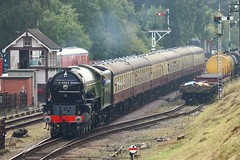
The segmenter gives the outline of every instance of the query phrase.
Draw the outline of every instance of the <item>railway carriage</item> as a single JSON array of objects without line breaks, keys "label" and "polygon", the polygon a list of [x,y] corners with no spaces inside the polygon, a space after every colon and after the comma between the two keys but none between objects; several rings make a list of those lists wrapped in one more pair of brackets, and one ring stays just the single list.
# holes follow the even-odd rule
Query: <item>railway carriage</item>
[{"label": "railway carriage", "polygon": [[58,62],[57,62],[62,68],[70,66],[78,65],[83,64],[89,64],[89,55],[87,50],[77,47],[66,47],[68,48],[63,48],[62,51],[57,53],[57,58]]},{"label": "railway carriage", "polygon": [[95,65],[82,65],[65,68],[50,79],[47,84],[47,90],[50,96],[44,107],[44,112],[47,114],[44,119],[51,127],[51,133],[52,137],[61,135],[68,136],[78,136],[83,133],[105,121],[108,121],[113,112],[123,113],[128,111],[129,107],[137,103],[145,103],[153,97],[157,96],[162,93],[168,92],[173,86],[178,86],[185,78],[189,78],[194,75],[199,73],[202,69],[195,69],[195,67],[204,66],[204,52],[201,48],[189,46],[162,51],[152,52],[148,54],[139,56],[132,56],[127,58],[114,60]]},{"label": "railway carriage", "polygon": [[194,52],[192,51],[188,48],[178,48],[173,50],[181,55],[181,62],[182,72],[181,70],[182,74],[181,72],[182,75],[180,76],[185,76],[191,74],[195,73],[194,72],[193,68],[194,66]]},{"label": "railway carriage", "polygon": [[168,65],[167,60],[165,56],[160,56],[161,53],[157,53],[159,54],[150,54],[145,56],[146,59],[151,62],[151,72],[152,70],[151,79],[151,88],[155,88],[159,86],[161,86],[167,83],[168,81],[168,76],[167,78],[168,72]]},{"label": "railway carriage", "polygon": [[179,78],[181,74],[181,57],[179,53],[177,52],[173,52],[175,51],[171,50],[163,53],[160,54],[166,57],[167,61],[167,66],[168,64],[167,68],[168,68],[167,72],[168,78],[168,82],[170,82],[174,81],[174,80]]},{"label": "railway carriage", "polygon": [[190,63],[193,63],[194,73],[201,74],[203,71],[205,67],[205,61],[206,59],[204,54],[201,54],[204,52],[200,49],[198,48],[200,47],[192,46],[194,47],[190,47],[189,50],[190,50],[195,54],[193,55],[194,57],[191,61],[190,59]]},{"label": "railway carriage", "polygon": [[114,96],[113,98],[112,96],[112,103],[115,104],[122,102],[120,101],[124,101],[129,97],[130,97],[134,95],[134,91],[133,86],[134,86],[133,75],[134,77],[133,69],[131,65],[125,61],[121,60],[119,60],[115,62],[107,62],[104,64],[99,65],[97,66],[93,66],[103,71],[108,70],[110,70],[112,74],[112,86],[113,90],[112,92]]},{"label": "railway carriage", "polygon": [[133,75],[134,75],[133,79],[135,80],[133,84],[134,86],[134,95],[139,95],[141,93],[146,91],[150,89],[151,85],[150,86],[151,78],[151,63],[144,57],[140,57],[136,58],[132,58],[126,61],[132,66],[133,70]]}]

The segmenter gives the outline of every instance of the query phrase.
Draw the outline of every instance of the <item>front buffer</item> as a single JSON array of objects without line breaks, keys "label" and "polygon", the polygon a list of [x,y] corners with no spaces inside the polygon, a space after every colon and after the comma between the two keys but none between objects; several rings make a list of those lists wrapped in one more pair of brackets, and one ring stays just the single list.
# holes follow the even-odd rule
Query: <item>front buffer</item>
[{"label": "front buffer", "polygon": [[91,129],[92,123],[92,118],[89,113],[85,112],[84,112],[79,115],[53,115],[55,114],[49,115],[45,115],[44,117],[44,121],[50,125],[50,129],[51,137],[74,137],[79,136],[87,132]]}]

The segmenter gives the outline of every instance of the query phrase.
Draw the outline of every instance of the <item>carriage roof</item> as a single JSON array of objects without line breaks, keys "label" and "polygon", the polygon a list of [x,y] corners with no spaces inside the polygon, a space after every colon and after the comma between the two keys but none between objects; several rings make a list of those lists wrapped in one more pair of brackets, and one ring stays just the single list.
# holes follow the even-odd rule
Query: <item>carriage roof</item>
[{"label": "carriage roof", "polygon": [[76,47],[66,47],[68,48],[63,48],[62,51],[57,53],[57,55],[71,55],[84,54],[88,54],[88,51],[82,48]]}]

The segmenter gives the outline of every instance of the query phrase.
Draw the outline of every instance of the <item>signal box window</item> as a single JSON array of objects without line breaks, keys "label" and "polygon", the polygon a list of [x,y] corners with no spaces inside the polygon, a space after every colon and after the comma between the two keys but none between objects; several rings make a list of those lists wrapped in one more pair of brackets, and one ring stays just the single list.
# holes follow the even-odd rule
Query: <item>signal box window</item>
[{"label": "signal box window", "polygon": [[23,45],[28,47],[32,45],[32,38],[30,37],[24,37],[23,40],[24,45],[23,43]]},{"label": "signal box window", "polygon": [[30,51],[30,65],[31,67],[36,66],[44,66],[45,64],[45,58],[44,51]]}]

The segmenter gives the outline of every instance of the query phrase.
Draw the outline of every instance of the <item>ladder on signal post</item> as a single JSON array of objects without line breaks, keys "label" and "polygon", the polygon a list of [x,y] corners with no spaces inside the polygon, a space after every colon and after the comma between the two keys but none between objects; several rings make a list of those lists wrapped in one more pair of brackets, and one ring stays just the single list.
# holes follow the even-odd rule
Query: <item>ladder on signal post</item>
[{"label": "ladder on signal post", "polygon": [[222,24],[221,22],[225,20],[229,20],[227,21],[233,20],[233,17],[231,16],[226,17],[222,16],[220,16],[221,14],[220,9],[219,7],[218,13],[218,17],[214,17],[214,20],[217,24],[217,29],[218,27],[217,34],[218,39],[217,56],[217,63],[218,79],[218,99],[221,99],[223,91],[223,77],[222,73],[223,75],[222,66]]},{"label": "ladder on signal post", "polygon": [[222,58],[221,54],[222,50],[222,40],[221,42],[222,34],[222,27],[221,18],[223,18],[219,15],[221,15],[220,8],[219,6],[218,12],[218,16],[216,17],[214,17],[214,21],[217,25],[217,38],[218,42],[217,49],[217,64],[218,80],[218,99],[221,99],[222,95],[222,84],[223,86],[222,81]]}]

